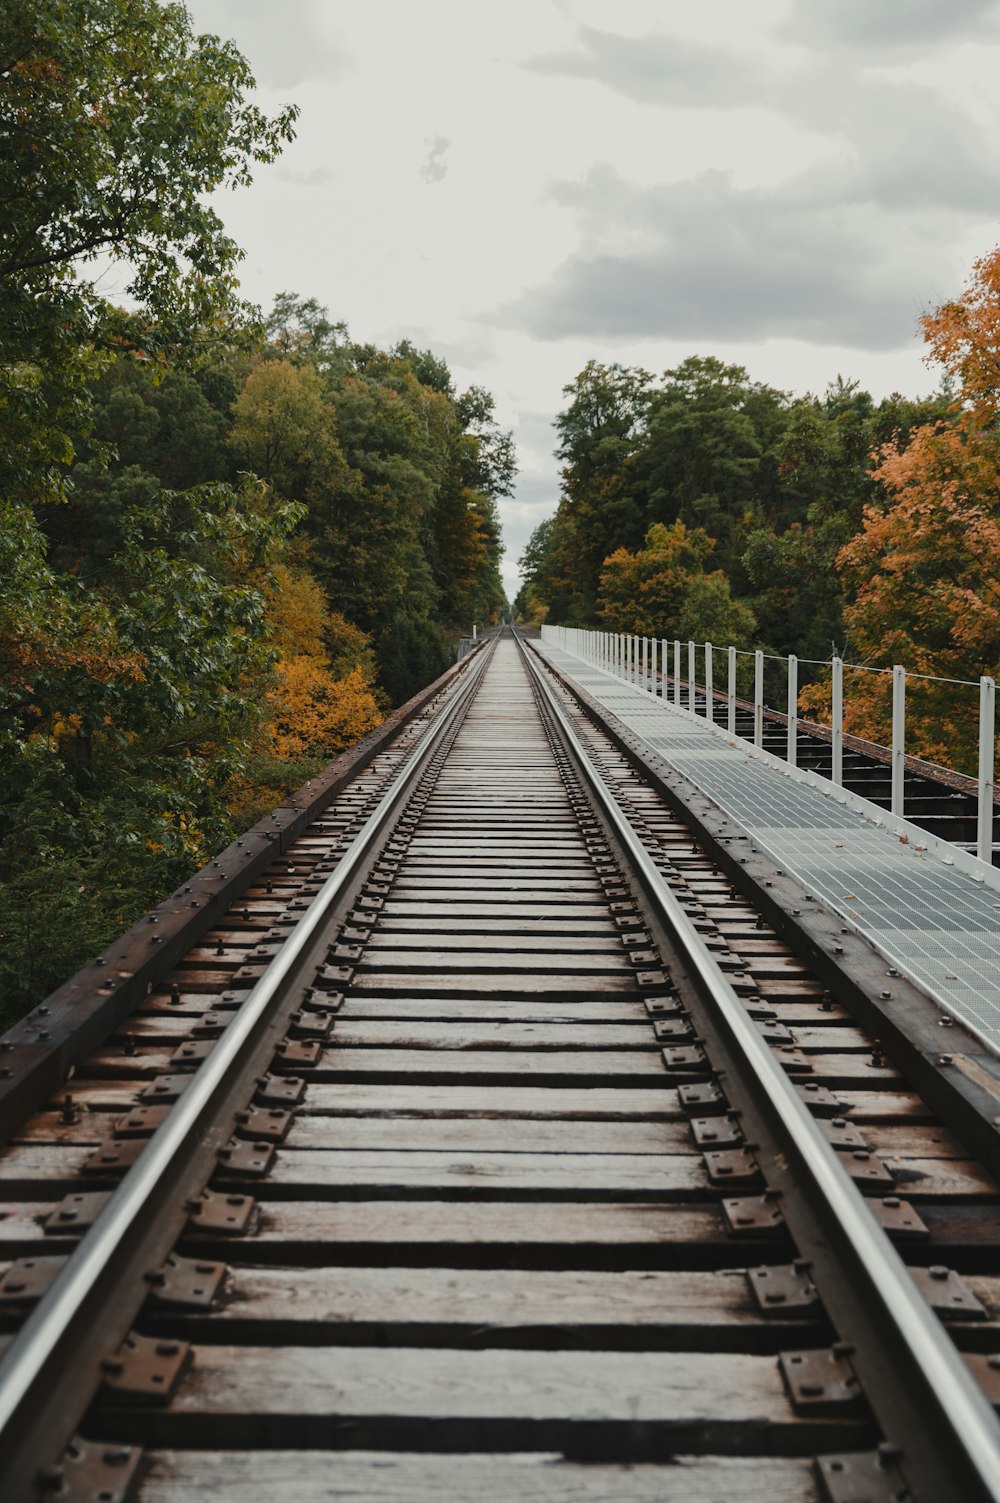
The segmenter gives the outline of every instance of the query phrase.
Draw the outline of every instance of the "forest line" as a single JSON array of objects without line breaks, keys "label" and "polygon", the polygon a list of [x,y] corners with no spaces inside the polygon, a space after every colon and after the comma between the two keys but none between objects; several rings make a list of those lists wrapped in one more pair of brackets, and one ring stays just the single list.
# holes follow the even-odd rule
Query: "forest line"
[{"label": "forest line", "polygon": [[[1000,674],[1000,247],[976,262],[964,291],[921,319],[929,363],[939,371],[939,388],[930,396],[912,399],[895,394],[877,402],[855,382],[836,379],[822,396],[796,396],[752,379],[746,368],[695,355],[657,379],[644,369],[591,362],[563,391],[569,401],[557,420],[563,486],[556,512],[536,529],[521,559],[524,581],[516,606],[524,619],[764,650],[780,658],[829,661],[833,654],[879,669],[898,663],[917,675],[908,688],[907,750],[969,774],[976,771],[979,677]],[[845,674],[845,729],[885,745],[891,728],[891,674]],[[829,674],[804,665],[799,707],[821,721],[829,720]],[[769,662],[765,690],[771,703],[784,708],[785,666]]]},{"label": "forest line", "polygon": [[[244,185],[295,136],[294,106],[269,119],[252,104],[253,75],[233,44],[194,33],[185,8],[143,0],[66,0],[53,7],[17,0],[0,17],[0,191],[7,209],[0,225],[0,992],[0,1022],[21,1014],[295,787],[453,661],[457,636],[503,613],[497,500],[510,492],[516,465],[511,437],[497,425],[491,394],[476,386],[459,392],[444,360],[403,340],[388,348],[358,341],[313,298],[282,292],[266,316],[240,298],[237,270],[242,255],[211,205],[211,192]],[[126,270],[126,307],[106,299],[88,271],[99,256]]]}]

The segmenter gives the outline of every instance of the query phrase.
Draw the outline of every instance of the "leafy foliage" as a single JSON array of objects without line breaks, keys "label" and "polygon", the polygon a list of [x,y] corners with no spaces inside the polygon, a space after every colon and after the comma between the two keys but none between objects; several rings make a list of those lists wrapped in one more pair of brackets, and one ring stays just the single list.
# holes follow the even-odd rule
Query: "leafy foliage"
[{"label": "leafy foliage", "polygon": [[[1000,589],[994,565],[1000,554],[1000,366],[996,336],[1000,325],[1000,248],[975,263],[970,284],[962,295],[921,320],[932,358],[945,365],[953,396],[947,419],[920,424],[907,437],[883,443],[875,455],[874,475],[890,498],[890,505],[865,507],[860,531],[839,551],[837,568],[850,600],[844,614],[856,650],[876,663],[899,662],[913,672],[968,682],[964,685],[911,679],[908,686],[908,743],[919,755],[971,773],[977,766],[976,682],[981,674],[1000,674]],[[851,683],[844,708],[849,729],[884,743],[891,729],[891,708],[886,681],[866,674]]]},{"label": "leafy foliage", "polygon": [[[672,637],[690,634],[724,641],[722,622],[731,620],[733,640],[742,640],[750,611],[762,644],[773,652],[823,660],[844,637],[845,586],[834,565],[838,552],[858,530],[865,505],[885,505],[889,494],[885,478],[871,470],[870,451],[946,414],[946,397],[913,403],[895,395],[880,403],[839,376],[822,397],[794,397],[751,379],[745,368],[693,355],[655,381],[647,371],[589,363],[565,392],[570,404],[558,420],[564,487],[556,514],[537,528],[521,561],[526,583],[517,604],[522,616],[585,625],[610,607],[608,567],[620,548],[641,555],[651,527],[682,523],[687,532],[712,539],[700,568],[720,577],[696,592],[703,604],[696,614],[680,614],[680,595],[657,618],[656,630]],[[646,615],[637,600],[630,614]]]},{"label": "leafy foliage", "polygon": [[[447,365],[430,351],[355,344],[316,300],[282,292],[266,320],[238,298],[238,251],[208,195],[247,182],[254,164],[273,160],[294,129],[294,107],[268,120],[252,102],[249,67],[231,44],[194,34],[184,5],[145,0],[12,0],[0,19],[0,426],[0,1013],[6,1021],[35,1001],[247,824],[380,721],[386,706],[432,678],[450,658],[455,633],[502,610],[496,499],[510,491],[515,456],[484,390],[456,394]],[[111,307],[87,278],[96,259],[123,267],[134,311]]]}]

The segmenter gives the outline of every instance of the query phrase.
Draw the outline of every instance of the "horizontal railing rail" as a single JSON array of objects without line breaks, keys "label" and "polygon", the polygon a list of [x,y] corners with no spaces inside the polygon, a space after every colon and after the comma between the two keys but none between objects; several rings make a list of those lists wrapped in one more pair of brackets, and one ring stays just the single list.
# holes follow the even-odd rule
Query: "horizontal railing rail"
[{"label": "horizontal railing rail", "polygon": [[[586,628],[542,625],[542,637],[583,660],[696,715],[699,695],[704,695],[704,717],[714,721],[714,659],[717,652],[725,652],[727,668],[727,730],[736,737],[737,687],[737,658],[742,656],[753,659],[753,745],[764,747],[764,659],[786,662],[787,678],[787,735],[785,760],[794,768],[798,757],[799,662],[830,669],[831,782],[844,786],[844,669],[891,676],[890,813],[905,819],[906,728],[906,690],[908,678],[975,687],[975,681],[945,678],[909,671],[902,665],[882,669],[847,662],[837,654],[821,662],[790,655],[783,659],[761,651],[690,641],[674,640]],[[994,846],[996,726],[996,684],[992,676],[982,675],[979,680],[978,773],[978,807],[975,855],[984,863],[991,864]],[[702,681],[698,682],[697,665],[699,650],[703,653]]]}]

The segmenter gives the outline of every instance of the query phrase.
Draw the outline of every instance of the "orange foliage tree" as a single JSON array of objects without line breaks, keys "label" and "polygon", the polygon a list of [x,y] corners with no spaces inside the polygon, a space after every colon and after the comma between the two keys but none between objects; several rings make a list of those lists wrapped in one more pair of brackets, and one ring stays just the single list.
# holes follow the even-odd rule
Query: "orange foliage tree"
[{"label": "orange foliage tree", "polygon": [[668,525],[656,522],[645,535],[644,547],[634,552],[621,547],[605,559],[599,586],[598,613],[612,631],[738,643],[750,641],[756,624],[750,608],[733,599],[727,577],[719,570],[705,575],[703,566],[715,543],[701,528],[690,529],[679,519]]},{"label": "orange foliage tree", "polygon": [[272,680],[265,693],[258,742],[248,775],[233,791],[233,813],[248,822],[311,774],[317,766],[347,748],[380,723],[384,716],[374,687],[375,665],[369,637],[338,613],[329,610],[324,590],[306,568],[281,564],[272,567],[267,593],[268,638],[277,655]]},{"label": "orange foliage tree", "polygon": [[[873,454],[873,473],[891,498],[888,508],[866,507],[861,531],[840,552],[837,565],[852,601],[845,611],[852,653],[883,667],[899,662],[911,672],[976,683],[981,675],[1000,672],[1000,444],[1000,247],[976,263],[964,294],[920,320],[931,352],[926,359],[942,364],[955,392],[949,420],[916,428],[905,445],[895,440]],[[908,683],[908,749],[931,760],[969,771],[975,770],[978,698],[974,687],[915,679]],[[845,726],[855,733],[884,743],[890,734],[891,712],[887,677],[859,672],[845,687]],[[816,684],[802,696],[804,709],[819,709],[829,690]]]}]

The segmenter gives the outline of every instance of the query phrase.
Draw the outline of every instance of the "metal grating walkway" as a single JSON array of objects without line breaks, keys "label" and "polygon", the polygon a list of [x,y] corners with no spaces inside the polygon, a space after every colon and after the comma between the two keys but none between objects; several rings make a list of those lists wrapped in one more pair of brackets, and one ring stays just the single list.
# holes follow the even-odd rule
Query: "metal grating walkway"
[{"label": "metal grating walkway", "polygon": [[804,770],[795,769],[716,726],[622,681],[548,641],[532,644],[674,769],[695,783],[754,843],[839,917],[870,941],[891,963],[1000,1053],[1000,873],[899,819],[890,830],[885,812]]}]

